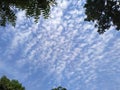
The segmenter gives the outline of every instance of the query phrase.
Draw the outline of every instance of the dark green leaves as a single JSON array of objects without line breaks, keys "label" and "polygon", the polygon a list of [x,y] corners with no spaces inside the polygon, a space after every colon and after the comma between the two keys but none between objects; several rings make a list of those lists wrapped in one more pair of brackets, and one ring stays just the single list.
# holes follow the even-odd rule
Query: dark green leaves
[{"label": "dark green leaves", "polygon": [[[27,11],[26,12],[26,16],[28,17],[32,17],[36,20],[34,21],[37,22],[41,14],[45,19],[49,17],[50,11],[51,6],[56,5],[56,4],[55,0],[1,0],[0,3],[0,24],[1,26],[5,26],[7,22],[8,23],[11,23],[14,27],[16,23],[15,23],[16,21],[15,8],[19,8],[19,9]],[[12,8],[13,6],[14,8]]]},{"label": "dark green leaves", "polygon": [[102,34],[112,26],[116,26],[116,29],[119,30],[120,30],[120,1],[118,0],[87,0],[87,1],[84,7],[86,8],[85,14],[86,12],[87,18],[84,20],[88,21],[92,21],[95,22],[96,20],[96,25],[94,26],[98,27],[98,33],[101,34]]},{"label": "dark green leaves", "polygon": [[0,78],[0,90],[25,90],[25,86],[24,88],[21,83],[20,83],[16,80],[10,80],[5,76],[4,76]]},{"label": "dark green leaves", "polygon": [[60,86],[58,87],[51,90],[67,90],[67,89]]}]

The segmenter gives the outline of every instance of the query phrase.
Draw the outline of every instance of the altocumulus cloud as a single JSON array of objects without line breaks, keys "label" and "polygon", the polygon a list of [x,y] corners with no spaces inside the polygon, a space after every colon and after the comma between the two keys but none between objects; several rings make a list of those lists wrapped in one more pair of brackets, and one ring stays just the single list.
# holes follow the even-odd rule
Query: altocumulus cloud
[{"label": "altocumulus cloud", "polygon": [[92,22],[84,22],[84,18],[86,17],[84,13],[85,11],[83,7],[85,0],[74,0],[76,1],[68,0],[58,0],[58,6],[53,8],[52,9],[50,18],[46,20],[40,19],[38,24],[34,24],[33,19],[28,19],[24,17],[24,11],[18,12],[18,22],[15,28],[8,26],[10,30],[5,30],[5,32],[1,31],[3,33],[1,37],[1,43],[5,45],[0,44],[1,46],[1,56],[0,60],[1,64],[0,69],[4,71],[1,75],[6,73],[11,76],[21,80],[25,84],[27,89],[32,90],[40,90],[41,87],[43,90],[47,90],[52,87],[60,85],[64,86],[70,90],[109,90],[116,90],[120,89],[120,78],[119,80],[120,72],[120,52],[119,33],[112,30],[115,28],[111,26],[111,30],[107,32],[103,35],[98,35],[95,28]]}]

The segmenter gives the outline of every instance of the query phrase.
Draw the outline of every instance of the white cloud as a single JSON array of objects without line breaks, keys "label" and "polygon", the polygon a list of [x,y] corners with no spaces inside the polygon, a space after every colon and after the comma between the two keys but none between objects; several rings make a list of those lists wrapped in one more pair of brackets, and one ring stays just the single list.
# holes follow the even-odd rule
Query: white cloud
[{"label": "white cloud", "polygon": [[[100,36],[97,34],[96,30],[91,23],[84,22],[84,13],[83,15],[84,9],[79,5],[83,5],[83,1],[82,0],[74,1],[64,1],[62,0],[57,2],[62,3],[57,7],[53,8],[53,11],[50,13],[53,13],[49,19],[44,21],[41,24],[40,21],[37,25],[30,23],[29,22],[30,26],[28,29],[26,25],[24,29],[21,25],[25,21],[22,21],[22,17],[18,19],[22,22],[18,24],[17,28],[18,30],[14,35],[10,48],[14,50],[13,54],[14,54],[18,51],[17,50],[21,52],[22,54],[18,59],[14,61],[13,65],[16,64],[15,75],[21,78],[21,74],[26,76],[25,80],[27,80],[35,77],[37,80],[32,82],[30,81],[31,86],[36,84],[40,81],[42,76],[42,82],[48,81],[53,83],[55,84],[57,83],[62,84],[62,82],[63,82],[67,85],[68,83],[68,88],[75,87],[76,87],[76,90],[80,90],[82,87],[86,88],[89,86],[90,90],[95,90],[96,86],[92,84],[97,80],[98,72],[106,71],[115,73],[120,72],[117,68],[119,68],[118,63],[120,62],[119,59],[120,52],[119,54],[120,46],[119,48],[120,42],[119,44],[120,39],[115,36],[114,38],[114,33],[109,32],[104,35]],[[23,12],[20,12],[18,16],[23,17],[21,16]],[[72,9],[68,9],[71,5]],[[24,31],[20,31],[21,27],[23,30]],[[112,45],[108,45],[112,42],[113,42]],[[22,49],[18,47],[22,46],[23,45]],[[109,68],[105,68],[103,67],[108,66]],[[65,78],[66,81],[61,81]],[[112,61],[115,59],[116,63]],[[111,66],[107,65],[111,64]],[[51,81],[49,80],[53,80],[53,82]],[[73,5],[70,4],[73,3]],[[78,10],[81,9],[81,11]],[[12,70],[14,70],[13,67]],[[19,71],[16,70],[18,69]]]}]

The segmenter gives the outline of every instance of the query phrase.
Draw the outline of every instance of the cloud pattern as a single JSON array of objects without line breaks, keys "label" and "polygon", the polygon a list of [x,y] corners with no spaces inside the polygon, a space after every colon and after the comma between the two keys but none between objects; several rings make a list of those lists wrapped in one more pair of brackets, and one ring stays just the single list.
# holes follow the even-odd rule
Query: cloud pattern
[{"label": "cloud pattern", "polygon": [[17,79],[23,83],[27,90],[49,90],[54,87],[56,87],[60,85],[67,88],[69,90],[119,90],[120,88],[120,58],[120,33],[114,30],[115,28],[111,26],[110,30],[103,35],[98,35],[97,30],[94,26],[92,22],[85,22],[84,19],[86,17],[84,13],[85,9],[83,7],[85,0],[59,0],[58,3],[59,3],[57,7],[52,8],[51,15],[49,19],[45,20],[41,17],[38,23],[39,24],[35,24],[33,18],[29,19],[25,18],[24,11],[21,11],[17,13],[18,18],[16,27],[14,28],[8,25],[6,28],[1,27],[0,30],[0,71],[0,75],[7,74],[11,78]]}]

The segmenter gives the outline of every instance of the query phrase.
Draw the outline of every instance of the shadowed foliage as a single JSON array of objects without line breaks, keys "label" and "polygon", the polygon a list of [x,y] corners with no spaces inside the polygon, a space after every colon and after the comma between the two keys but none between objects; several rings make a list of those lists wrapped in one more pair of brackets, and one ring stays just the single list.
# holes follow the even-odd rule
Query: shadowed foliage
[{"label": "shadowed foliage", "polygon": [[84,6],[86,9],[85,14],[86,12],[87,18],[84,20],[88,21],[92,21],[96,23],[95,26],[96,27],[98,27],[98,33],[101,34],[102,34],[112,26],[115,26],[117,30],[120,30],[120,0],[87,0],[85,6]]},{"label": "shadowed foliage", "polygon": [[51,89],[54,90],[67,90],[67,89],[60,86],[56,88]]},{"label": "shadowed foliage", "polygon": [[0,90],[25,90],[25,86],[24,88],[21,83],[20,83],[16,80],[11,80],[6,77],[7,76],[2,76],[0,79]]},{"label": "shadowed foliage", "polygon": [[6,23],[10,22],[14,27],[15,25],[16,17],[15,13],[16,15],[16,8],[19,10],[25,10],[26,12],[26,16],[28,17],[32,17],[36,20],[34,21],[37,22],[40,16],[40,15],[44,15],[43,16],[45,19],[49,17],[50,11],[51,6],[56,5],[56,4],[55,0],[0,0],[0,24],[1,26],[5,26],[6,24]]}]

